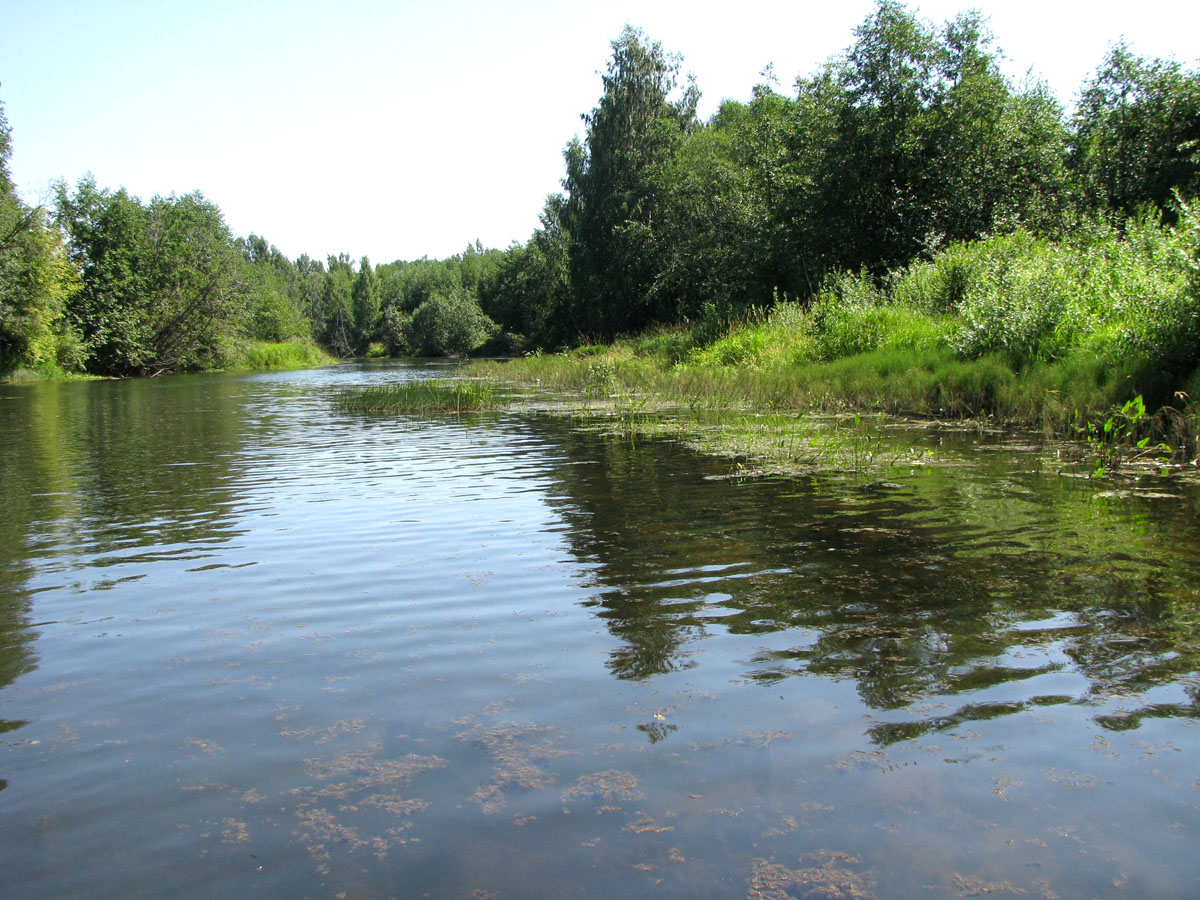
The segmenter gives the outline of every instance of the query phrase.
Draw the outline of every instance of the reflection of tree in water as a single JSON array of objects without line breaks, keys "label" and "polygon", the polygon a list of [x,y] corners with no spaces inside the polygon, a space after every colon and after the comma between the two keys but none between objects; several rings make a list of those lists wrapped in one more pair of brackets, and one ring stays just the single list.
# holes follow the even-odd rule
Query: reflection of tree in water
[{"label": "reflection of tree in water", "polygon": [[612,653],[607,666],[618,678],[641,679],[691,666],[686,643],[704,633],[703,615],[707,602],[690,569],[702,555],[705,568],[741,562],[749,556],[738,529],[721,529],[731,485],[719,482],[705,483],[697,490],[694,458],[677,447],[631,448],[627,442],[564,431],[561,436],[569,462],[556,471],[566,495],[558,510],[571,527],[566,534],[573,553],[593,566],[593,577],[600,592],[592,603],[598,616],[621,643]]},{"label": "reflection of tree in water", "polygon": [[[736,635],[796,634],[793,646],[753,654],[749,676],[765,684],[803,673],[854,680],[865,703],[875,710],[903,711],[904,721],[877,724],[872,735],[882,743],[1038,706],[1140,696],[1155,686],[1176,685],[1182,696],[1097,720],[1107,727],[1134,727],[1143,717],[1200,714],[1194,675],[1200,660],[1193,623],[1199,602],[1194,558],[1167,554],[1168,535],[1197,516],[1179,517],[1181,499],[1097,503],[1095,492],[1034,475],[1014,483],[1008,470],[930,470],[896,485],[769,479],[737,483],[701,476],[721,472],[720,463],[690,458],[678,448],[564,434],[570,463],[558,469],[572,551],[594,566],[596,613],[620,642],[608,661],[616,677],[642,679],[692,665],[687,645],[717,628]],[[1037,679],[1059,672],[1087,680],[1079,691],[1037,693]],[[955,696],[967,702],[936,715],[913,708],[936,697],[944,707]]]},{"label": "reflection of tree in water", "polygon": [[204,376],[185,376],[159,381],[140,380],[97,385],[78,423],[80,514],[86,520],[97,550],[137,546],[200,544],[228,539],[229,515],[239,472],[231,463],[246,440],[246,424],[240,413],[245,388],[233,379]]},{"label": "reflection of tree in water", "polygon": [[[236,469],[230,463],[242,441],[243,424],[239,416],[241,388],[232,380],[191,377],[166,380],[29,385],[5,390],[0,428],[0,603],[0,689],[36,667],[32,579],[53,570],[79,570],[80,554],[100,554],[88,560],[88,568],[100,569],[136,560],[138,549],[161,552],[184,547],[228,540]],[[25,722],[0,722],[0,731],[21,727]],[[97,583],[83,587],[107,586],[97,574]]]}]

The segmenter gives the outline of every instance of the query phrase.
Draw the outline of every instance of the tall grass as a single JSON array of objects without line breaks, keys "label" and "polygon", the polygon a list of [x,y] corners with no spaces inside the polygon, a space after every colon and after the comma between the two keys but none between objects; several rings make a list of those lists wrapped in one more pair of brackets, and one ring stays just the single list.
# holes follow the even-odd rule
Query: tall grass
[{"label": "tall grass", "polygon": [[274,343],[268,342],[252,342],[241,352],[237,367],[257,370],[290,369],[320,366],[333,362],[332,358],[314,345],[289,342]]}]

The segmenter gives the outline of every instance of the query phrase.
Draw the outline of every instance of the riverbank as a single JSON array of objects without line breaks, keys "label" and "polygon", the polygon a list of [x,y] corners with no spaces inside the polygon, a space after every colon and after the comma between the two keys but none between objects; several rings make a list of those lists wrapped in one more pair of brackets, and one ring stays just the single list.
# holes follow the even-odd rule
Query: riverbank
[{"label": "riverbank", "polygon": [[1200,214],[1181,203],[1177,227],[1165,227],[1153,217],[1127,220],[1121,229],[1102,222],[1084,223],[1057,241],[1021,229],[976,241],[951,244],[886,276],[847,272],[831,278],[803,305],[778,296],[770,308],[723,310],[708,306],[699,318],[610,343],[475,367],[477,374],[611,404],[630,422],[639,408],[678,408],[697,418],[747,416],[752,423],[738,433],[764,431],[767,436],[752,443],[770,459],[779,456],[768,447],[795,444],[783,423],[820,414],[858,423],[879,416],[921,420],[937,427],[1012,428],[1071,442],[1100,474],[1147,462],[1168,467],[1194,464],[1200,451],[1200,286],[1196,261],[1200,246]]},{"label": "riverbank", "polygon": [[804,320],[812,314],[785,306],[755,322],[740,323],[716,341],[700,346],[687,328],[668,329],[603,346],[594,345],[559,354],[471,364],[472,375],[537,390],[539,399],[519,401],[539,409],[575,416],[590,425],[631,435],[669,436],[705,452],[729,457],[738,470],[855,470],[932,462],[916,434],[940,431],[1008,431],[1055,443],[1054,458],[1073,469],[1088,474],[1194,471],[1200,427],[1190,391],[1179,390],[1179,405],[1149,409],[1125,372],[1106,369],[1099,359],[1077,354],[1064,361],[1015,368],[999,353],[964,360],[944,346],[879,348],[826,361],[805,358],[813,332]]},{"label": "riverbank", "polygon": [[[281,371],[314,367],[336,363],[340,361],[315,345],[290,342],[271,342],[251,341],[233,351],[226,365],[205,371]],[[67,371],[54,364],[47,364],[37,368],[20,367],[0,378],[0,383],[23,384],[101,380],[110,377]]]}]

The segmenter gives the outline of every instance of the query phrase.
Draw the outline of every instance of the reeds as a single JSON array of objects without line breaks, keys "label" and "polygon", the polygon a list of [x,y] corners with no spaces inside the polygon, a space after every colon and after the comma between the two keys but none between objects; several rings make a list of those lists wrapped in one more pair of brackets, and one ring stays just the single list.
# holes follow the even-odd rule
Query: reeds
[{"label": "reeds", "polygon": [[497,404],[496,390],[489,381],[472,379],[460,381],[424,380],[366,387],[342,392],[336,399],[337,406],[346,412],[369,413],[391,412],[396,413],[458,413],[478,411],[491,408]]}]

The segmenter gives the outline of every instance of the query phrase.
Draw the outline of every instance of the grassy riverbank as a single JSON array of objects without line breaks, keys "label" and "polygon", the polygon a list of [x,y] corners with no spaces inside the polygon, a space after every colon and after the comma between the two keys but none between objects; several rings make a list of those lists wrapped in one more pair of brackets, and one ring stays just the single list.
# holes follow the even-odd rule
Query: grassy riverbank
[{"label": "grassy riverbank", "polygon": [[[221,368],[228,371],[261,371],[309,368],[336,363],[337,359],[312,343],[250,341],[230,349],[227,360]],[[0,378],[0,383],[28,384],[28,383],[96,380],[106,377],[68,371],[51,362],[47,362],[36,368],[18,368]]]},{"label": "grassy riverbank", "polygon": [[786,302],[727,321],[715,314],[704,320],[602,345],[584,346],[564,353],[475,366],[475,373],[604,402],[633,422],[638,409],[672,407],[690,411],[698,428],[706,416],[749,415],[753,426],[734,433],[763,432],[754,445],[769,458],[769,446],[795,446],[783,423],[802,416],[914,417],[933,422],[1036,429],[1048,437],[1076,439],[1101,470],[1142,459],[1194,462],[1200,441],[1200,369],[1196,368],[1200,333],[1200,285],[1194,264],[1200,233],[1195,216],[1187,209],[1178,229],[1166,229],[1153,222],[1127,223],[1123,234],[1100,224],[1057,243],[1022,232],[950,247],[879,282],[850,274],[834,280],[806,307]]},{"label": "grassy riverbank", "polygon": [[1123,379],[1083,360],[1014,370],[1000,354],[965,361],[940,348],[921,353],[911,349],[875,350],[830,361],[786,361],[787,347],[798,341],[778,321],[798,314],[787,309],[763,323],[742,325],[716,344],[755,346],[758,363],[714,363],[712,347],[701,349],[678,361],[660,351],[691,340],[683,330],[662,331],[647,337],[558,354],[471,365],[474,375],[538,389],[547,399],[532,405],[578,417],[583,425],[634,436],[668,436],[703,451],[729,457],[739,467],[773,470],[858,470],[929,462],[913,435],[932,429],[1032,429],[1049,438],[1070,440],[1068,457],[1087,473],[1135,471],[1152,462],[1155,469],[1191,463],[1196,458],[1198,429],[1196,404],[1148,411],[1138,395],[1117,403],[1131,388]]}]

